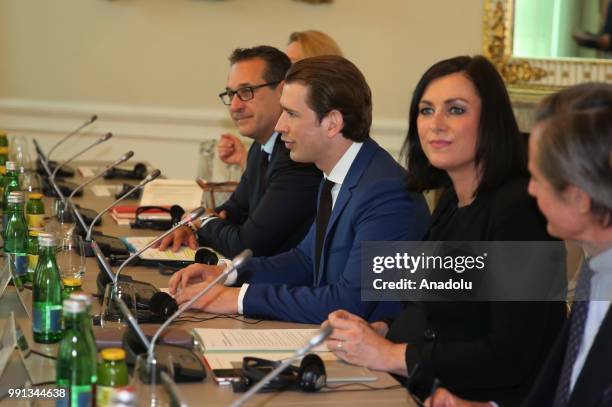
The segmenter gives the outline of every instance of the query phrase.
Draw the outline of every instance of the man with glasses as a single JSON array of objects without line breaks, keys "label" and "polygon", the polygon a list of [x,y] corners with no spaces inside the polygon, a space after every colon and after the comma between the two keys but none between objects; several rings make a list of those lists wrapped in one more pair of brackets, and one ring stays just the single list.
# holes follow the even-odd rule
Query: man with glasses
[{"label": "man with glasses", "polygon": [[[241,314],[249,318],[286,320],[304,323],[321,323],[331,311],[341,308],[347,309],[367,320],[378,321],[397,315],[404,306],[397,301],[362,301],[361,256],[362,243],[372,241],[420,240],[429,221],[429,213],[423,195],[410,192],[405,185],[405,169],[369,136],[372,117],[371,91],[363,75],[353,63],[339,56],[319,56],[295,62],[286,75],[281,101],[283,112],[276,126],[295,161],[315,164],[326,176],[320,187],[317,216],[304,240],[294,248],[276,256],[251,258],[237,273],[231,273],[224,284],[233,286],[217,286],[191,306],[202,311],[224,314]],[[180,305],[192,298],[223,271],[223,266],[193,264],[175,273],[169,281],[169,290]]]},{"label": "man with glasses", "polygon": [[289,156],[289,152],[274,128],[282,112],[280,100],[284,77],[291,64],[289,58],[278,49],[266,45],[251,48],[234,50],[230,58],[230,70],[225,91],[219,94],[220,99],[229,109],[230,115],[242,136],[250,138],[254,141],[248,153],[246,169],[235,191],[226,203],[210,211],[201,219],[187,226],[180,228],[161,242],[160,251],[171,246],[175,252],[183,243],[195,249],[198,242],[202,245],[210,247],[227,257],[232,257],[248,247],[258,256],[265,256],[283,252],[297,245],[305,235],[315,216],[317,192],[322,173],[313,165],[293,162]]}]

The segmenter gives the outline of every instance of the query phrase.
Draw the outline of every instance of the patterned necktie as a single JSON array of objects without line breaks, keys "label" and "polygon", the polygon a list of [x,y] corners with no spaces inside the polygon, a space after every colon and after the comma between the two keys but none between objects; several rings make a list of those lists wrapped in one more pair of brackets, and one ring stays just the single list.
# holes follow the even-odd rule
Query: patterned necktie
[{"label": "patterned necktie", "polygon": [[319,199],[319,205],[316,220],[316,238],[315,261],[315,272],[314,281],[317,281],[319,273],[319,266],[325,234],[332,210],[332,198],[331,191],[335,183],[327,179],[325,179]]},{"label": "patterned necktie", "polygon": [[572,372],[583,338],[586,321],[588,315],[589,305],[590,285],[593,272],[590,268],[586,259],[584,259],[575,293],[576,299],[572,307],[569,336],[565,356],[555,397],[554,407],[565,407],[569,401]]}]

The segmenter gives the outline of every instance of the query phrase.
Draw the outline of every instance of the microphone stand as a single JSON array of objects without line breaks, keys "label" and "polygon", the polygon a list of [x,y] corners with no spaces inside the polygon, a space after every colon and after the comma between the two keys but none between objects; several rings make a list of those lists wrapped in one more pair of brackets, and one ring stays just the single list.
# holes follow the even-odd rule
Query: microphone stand
[{"label": "microphone stand", "polygon": [[77,186],[68,197],[69,200],[71,200],[77,192],[93,182],[103,176],[109,171],[113,169],[117,166],[129,160],[134,155],[134,151],[129,151],[126,153],[117,160],[108,166],[102,171],[95,175],[91,178]]},{"label": "microphone stand", "polygon": [[243,405],[255,394],[273,379],[280,374],[296,360],[302,357],[315,347],[321,343],[331,334],[333,330],[332,326],[328,324],[320,329],[320,331],[313,337],[312,337],[304,347],[296,351],[296,353],[291,357],[283,360],[275,369],[270,372],[253,386],[237,400],[231,404],[231,407],[238,407]]},{"label": "microphone stand", "polygon": [[[50,155],[53,153],[56,148],[70,138],[78,133],[84,128],[90,125],[98,119],[98,115],[93,115],[90,119],[85,122],[80,126],[65,136],[54,145],[52,146],[47,155],[46,160],[46,161],[48,165]],[[43,160],[45,160],[44,157]]]},{"label": "microphone stand", "polygon": [[[171,406],[188,407],[178,387],[170,374],[163,370],[162,369],[159,373],[160,378],[171,400]],[[136,332],[140,339],[147,348],[150,346],[150,343],[142,331],[139,327],[138,323],[121,297],[117,297],[116,301],[121,311],[125,316],[133,330]],[[149,385],[155,387],[157,383],[157,360],[150,363],[147,359],[145,367]]]},{"label": "microphone stand", "polygon": [[148,364],[153,360],[155,344],[161,333],[180,315],[199,299],[206,294],[209,290],[227,277],[232,272],[239,269],[252,255],[252,251],[250,249],[246,249],[237,255],[232,261],[232,266],[226,269],[201,291],[190,300],[182,305],[171,317],[166,320],[156,332],[152,338],[147,353],[148,354],[147,358]]},{"label": "microphone stand", "polygon": [[164,238],[172,233],[180,227],[185,225],[190,222],[199,217],[204,213],[205,209],[206,208],[200,207],[191,212],[191,213],[163,234],[152,240],[142,248],[133,254],[120,265],[117,271],[113,280],[113,284],[117,283],[119,276],[121,272],[128,264],[145,251]]},{"label": "microphone stand", "polygon": [[[77,192],[93,182],[95,180],[101,177],[114,168],[124,162],[130,159],[134,155],[133,151],[129,151],[121,157],[110,165],[106,167],[103,171],[95,175],[91,178],[85,182],[77,186],[67,198],[67,202],[70,206],[72,210],[75,214],[84,231],[88,230],[88,226],[81,214],[77,209],[77,206],[72,199]],[[54,186],[56,184],[53,182]]]},{"label": "microphone stand", "polygon": [[109,132],[102,137],[78,152],[58,166],[56,166],[53,172],[50,177],[54,182],[57,173],[61,168],[71,162],[78,157],[91,149],[96,146],[110,139],[113,135]]},{"label": "microphone stand", "polygon": [[128,196],[137,189],[141,188],[145,185],[161,175],[161,170],[154,170],[138,184],[125,193],[116,200],[97,215],[87,229],[86,240],[91,240],[91,235],[96,222],[99,218]]}]

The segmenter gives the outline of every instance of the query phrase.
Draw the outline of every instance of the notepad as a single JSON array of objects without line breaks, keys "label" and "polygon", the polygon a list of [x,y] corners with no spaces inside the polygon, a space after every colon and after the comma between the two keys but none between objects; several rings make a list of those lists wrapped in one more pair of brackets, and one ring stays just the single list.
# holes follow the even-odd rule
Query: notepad
[{"label": "notepad", "polygon": [[[310,338],[318,334],[319,329],[219,329],[197,328],[193,331],[199,339],[205,353],[214,352],[290,352],[295,351],[304,347]],[[322,352],[328,351],[324,343],[313,349],[313,351]]]},{"label": "notepad", "polygon": [[[294,356],[296,350],[303,348],[309,339],[318,333],[319,329],[219,329],[195,328],[194,332],[203,351],[206,362],[211,369],[229,369],[242,367],[242,360],[246,355],[276,361],[286,359]],[[325,364],[328,383],[345,382],[371,382],[377,380],[377,376],[367,368],[348,364],[340,360],[322,344],[311,351],[321,357]],[[299,366],[299,360],[294,363]]]},{"label": "notepad", "polygon": [[[194,261],[195,257],[195,250],[192,249],[186,246],[182,246],[176,253],[171,250],[160,251],[156,248],[150,248],[141,253],[139,257],[145,260],[186,261]],[[127,245],[130,252],[136,252],[144,247],[156,237],[124,237],[120,239]]]}]

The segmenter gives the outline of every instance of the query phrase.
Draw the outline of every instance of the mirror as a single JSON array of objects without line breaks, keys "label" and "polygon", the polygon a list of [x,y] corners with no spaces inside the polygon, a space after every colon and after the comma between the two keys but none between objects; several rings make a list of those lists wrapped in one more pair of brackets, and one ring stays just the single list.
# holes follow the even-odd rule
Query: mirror
[{"label": "mirror", "polygon": [[569,57],[610,59],[612,55],[612,48],[610,38],[612,31],[612,0],[515,0],[514,9],[513,40],[512,54],[518,57],[537,58],[565,58]]},{"label": "mirror", "polygon": [[602,31],[606,12],[611,0],[485,0],[483,44],[485,55],[496,64],[513,94],[532,95],[543,95],[567,86],[587,81],[612,81],[612,52],[597,50],[580,45],[576,38],[582,39],[588,32],[597,33]]}]

